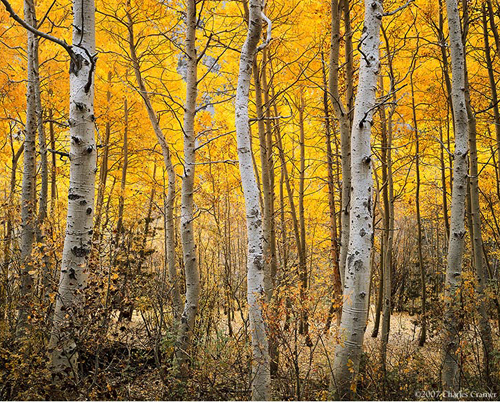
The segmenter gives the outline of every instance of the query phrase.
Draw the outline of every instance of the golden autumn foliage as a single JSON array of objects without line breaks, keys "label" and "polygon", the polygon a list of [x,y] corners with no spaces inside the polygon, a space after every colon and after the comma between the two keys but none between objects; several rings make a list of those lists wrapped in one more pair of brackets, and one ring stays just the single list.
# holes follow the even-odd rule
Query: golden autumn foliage
[{"label": "golden autumn foliage", "polygon": [[[165,205],[167,178],[162,152],[137,85],[129,47],[127,12],[132,16],[138,60],[148,94],[169,147],[178,182],[175,197],[175,258],[182,296],[185,292],[180,226],[181,180],[184,173],[183,119],[186,96],[185,2],[181,0],[96,0],[95,134],[97,149],[96,193],[104,188],[98,226],[94,227],[85,310],[79,333],[80,378],[70,378],[61,386],[52,381],[46,356],[65,237],[69,176],[69,56],[59,45],[40,38],[40,83],[49,168],[49,216],[39,228],[44,235],[34,244],[32,275],[35,285],[29,300],[19,300],[20,265],[19,252],[24,129],[26,121],[27,32],[0,5],[0,267],[0,399],[249,399],[251,378],[250,331],[246,303],[246,217],[239,170],[234,115],[240,53],[247,31],[246,1],[198,1],[197,51],[199,56],[197,111],[195,119],[196,157],[194,234],[201,281],[201,294],[188,382],[180,381],[174,369],[175,323],[166,255]],[[359,399],[436,399],[415,392],[440,390],[441,339],[454,145],[454,127],[446,77],[451,78],[446,11],[439,0],[416,0],[393,14],[406,1],[386,0],[380,40],[380,80],[371,138],[374,185],[373,219],[374,223],[370,304],[360,373],[351,390]],[[329,398],[328,387],[335,343],[343,342],[337,331],[338,296],[333,290],[331,203],[335,209],[335,240],[340,240],[342,179],[339,125],[327,100],[332,2],[325,0],[267,0],[264,11],[272,23],[272,42],[256,56],[255,68],[266,78],[263,109],[266,133],[272,137],[273,214],[277,266],[272,299],[263,302],[269,336],[277,342],[280,362],[273,376],[273,394],[276,399],[323,400]],[[488,276],[485,294],[496,349],[494,378],[500,378],[499,332],[500,192],[500,123],[492,93],[500,78],[500,43],[489,23],[500,24],[499,1],[491,0],[492,14],[487,16],[488,51],[485,44],[482,0],[463,1],[467,6],[466,58],[472,110],[476,116],[483,251]],[[380,368],[378,340],[371,339],[379,302],[384,225],[383,134],[386,128],[380,113],[391,109],[394,236],[392,271],[392,318],[387,371]],[[480,363],[482,353],[475,307],[478,301],[471,237],[467,231],[464,272],[460,296],[464,324],[460,343],[464,391],[499,391],[487,382]],[[36,0],[38,29],[71,43],[72,19],[71,1]],[[428,340],[421,349],[416,345],[422,318],[416,211],[416,121],[418,126],[423,261],[426,268]],[[341,25],[339,90],[344,97],[347,79],[357,85],[364,6],[360,0],[349,0],[355,73],[346,78],[344,21]],[[303,207],[306,259],[306,291],[302,296],[298,248],[292,214],[298,214],[302,173],[304,177]],[[249,101],[254,165],[261,192],[262,169],[254,81]],[[16,314],[21,302],[29,305],[30,338],[16,340]],[[329,191],[326,139],[327,125],[332,132],[333,194]],[[122,191],[125,129],[128,137],[128,167]],[[310,339],[301,331],[302,310],[307,309]],[[117,228],[120,198],[124,199],[123,230]],[[23,16],[23,0],[11,0],[12,9]],[[45,257],[49,262],[49,272],[44,271]],[[42,178],[36,174],[37,192]],[[301,145],[304,150],[301,172]]]}]

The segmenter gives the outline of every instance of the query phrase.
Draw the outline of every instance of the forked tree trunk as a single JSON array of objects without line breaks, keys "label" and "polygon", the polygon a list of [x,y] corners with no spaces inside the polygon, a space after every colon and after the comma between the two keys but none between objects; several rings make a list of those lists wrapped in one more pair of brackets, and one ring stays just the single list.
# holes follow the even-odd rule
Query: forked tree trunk
[{"label": "forked tree trunk", "polygon": [[74,0],[73,5],[73,47],[74,57],[70,65],[70,106],[69,110],[70,144],[70,180],[68,194],[68,205],[66,231],[61,267],[59,286],[54,314],[54,322],[49,346],[51,370],[55,373],[77,376],[78,351],[76,345],[81,320],[85,317],[83,293],[87,283],[88,258],[91,251],[93,227],[94,195],[96,164],[96,150],[94,134],[94,104],[95,34],[95,6],[93,0]]},{"label": "forked tree trunk", "polygon": [[465,229],[464,217],[467,188],[467,161],[469,132],[465,93],[465,57],[460,18],[457,0],[446,0],[449,30],[452,74],[452,89],[451,96],[452,100],[455,135],[455,144],[450,229],[446,277],[443,347],[442,388],[451,391],[458,391],[460,384],[459,349],[460,337],[460,325],[458,295],[458,291],[461,284]]},{"label": "forked tree trunk", "polygon": [[373,235],[372,204],[372,160],[370,144],[373,114],[376,99],[377,81],[380,65],[379,58],[380,28],[383,11],[382,0],[365,0],[365,16],[363,32],[361,40],[361,54],[358,89],[355,106],[351,137],[351,166],[352,180],[349,245],[344,284],[344,298],[340,331],[340,343],[336,346],[332,373],[331,390],[334,398],[339,399],[349,398],[356,389],[356,379],[359,368],[367,316],[371,267],[370,262]]},{"label": "forked tree trunk", "polygon": [[249,20],[247,36],[241,51],[235,106],[235,118],[239,165],[245,202],[248,246],[247,267],[247,296],[252,345],[252,400],[270,400],[271,394],[270,361],[268,349],[268,342],[261,304],[264,298],[264,272],[262,218],[259,202],[259,191],[253,166],[248,115],[249,93],[253,62],[260,37],[262,20],[261,0],[249,0]]}]

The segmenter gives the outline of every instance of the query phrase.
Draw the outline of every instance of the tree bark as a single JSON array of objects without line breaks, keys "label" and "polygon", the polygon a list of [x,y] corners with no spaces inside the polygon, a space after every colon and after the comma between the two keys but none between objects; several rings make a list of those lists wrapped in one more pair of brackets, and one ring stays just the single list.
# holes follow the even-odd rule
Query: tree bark
[{"label": "tree bark", "polygon": [[119,248],[119,243],[121,236],[124,231],[123,221],[124,203],[125,198],[124,195],[126,187],[126,183],[128,166],[128,103],[125,97],[124,104],[124,122],[123,141],[122,154],[123,160],[122,164],[119,199],[118,206],[118,212],[116,232],[115,243],[115,247]]},{"label": "tree bark", "polygon": [[93,0],[73,0],[73,47],[74,56],[70,66],[70,115],[69,119],[70,135],[70,180],[68,194],[68,204],[66,234],[64,244],[59,285],[54,314],[54,322],[49,347],[51,368],[54,373],[78,377],[78,352],[76,344],[81,319],[85,316],[83,292],[87,283],[89,258],[92,244],[95,176],[96,168],[96,150],[94,134],[94,103],[95,37],[95,6]]},{"label": "tree bark", "polygon": [[[483,3],[483,14],[482,18],[483,26],[484,50],[489,81],[490,85],[491,95],[491,103],[493,108],[495,127],[497,151],[497,160],[500,161],[500,112],[498,102],[498,95],[497,91],[493,64],[490,51],[489,37],[487,20],[487,16],[485,6]],[[490,20],[492,31],[494,26],[493,14],[490,12]],[[489,2],[489,8],[491,5]]]},{"label": "tree bark", "polygon": [[[477,147],[477,130],[476,117],[471,105],[467,66],[466,53],[465,56],[464,66],[465,72],[465,94],[469,133],[469,149],[470,153],[469,160],[470,205],[471,229],[472,234],[471,238],[473,245],[473,262],[475,270],[476,282],[476,292],[478,300],[477,309],[479,316],[479,328],[483,349],[483,375],[489,388],[496,387],[497,381],[492,380],[495,374],[494,365],[494,349],[488,311],[488,301],[485,293],[488,277],[483,259],[483,245],[481,229],[481,217],[479,197],[479,177]],[[466,22],[466,28],[468,25],[468,18]],[[483,19],[485,14],[483,11]]]},{"label": "tree bark", "polygon": [[271,400],[270,360],[268,349],[268,342],[262,308],[262,303],[264,295],[264,273],[262,221],[259,200],[259,192],[253,167],[248,116],[249,90],[253,63],[261,33],[262,13],[260,0],[249,0],[249,21],[246,39],[242,47],[240,59],[235,106],[235,118],[239,165],[244,195],[246,214],[248,248],[247,265],[247,296],[252,343],[252,400]]},{"label": "tree bark", "polygon": [[[387,382],[386,368],[387,354],[387,346],[389,341],[390,323],[392,308],[392,264],[394,221],[394,204],[393,183],[392,160],[392,144],[393,130],[392,117],[395,110],[396,101],[395,96],[396,91],[392,66],[392,56],[389,50],[388,40],[384,30],[384,35],[386,40],[391,82],[389,92],[393,94],[388,119],[386,118],[385,105],[382,105],[380,109],[382,128],[383,145],[382,146],[382,173],[383,189],[382,193],[384,212],[384,234],[386,248],[383,255],[383,285],[382,290],[383,294],[382,313],[381,348],[381,358],[382,366],[385,375],[383,379]],[[382,92],[384,94],[383,78],[381,75],[380,80]]]},{"label": "tree bark", "polygon": [[[51,213],[54,213],[55,208],[55,204],[57,197],[56,168],[57,170],[56,154],[52,152],[52,158],[51,175],[50,179],[51,183],[50,188],[51,186]],[[55,138],[53,118],[53,111],[51,107],[49,110],[49,125],[50,145],[52,150],[55,150]]]},{"label": "tree bark", "polygon": [[[28,273],[33,269],[31,258],[36,229],[35,197],[36,185],[36,135],[37,131],[36,96],[37,77],[36,64],[37,40],[34,33],[27,31],[27,56],[28,60],[27,73],[27,91],[26,98],[27,102],[24,147],[21,205],[21,231],[20,248],[21,256],[20,302],[17,326],[17,334],[22,337],[27,329],[27,320],[30,295],[32,295],[34,283],[32,274]],[[24,0],[25,22],[32,26],[36,26],[35,6],[33,0]]]},{"label": "tree bark", "polygon": [[[342,284],[344,284],[345,276],[346,259],[349,242],[349,214],[351,190],[351,123],[349,115],[349,99],[352,94],[352,73],[352,35],[350,31],[349,4],[349,0],[340,0],[344,2],[345,13],[346,45],[346,81],[347,85],[346,98],[347,105],[344,105],[339,93],[339,72],[340,30],[341,12],[339,0],[333,0],[331,4],[332,21],[331,19],[331,42],[329,68],[329,80],[328,85],[330,100],[335,116],[339,122],[341,145],[342,192],[341,209],[341,225],[340,258],[339,267]],[[349,82],[351,86],[349,90]]]},{"label": "tree bark", "polygon": [[460,384],[459,354],[458,356],[460,323],[457,299],[457,294],[461,284],[465,229],[464,219],[467,188],[467,162],[469,130],[465,94],[465,57],[461,26],[457,0],[446,0],[450,42],[452,77],[452,99],[455,137],[455,144],[450,229],[446,275],[443,350],[442,384],[444,389],[452,391],[458,391]]},{"label": "tree bark", "polygon": [[350,398],[356,388],[356,377],[359,370],[368,306],[369,287],[371,267],[370,260],[373,236],[372,205],[372,159],[370,145],[372,121],[376,98],[377,80],[379,69],[380,26],[383,13],[382,0],[365,0],[365,18],[361,46],[361,55],[358,91],[355,104],[351,138],[351,168],[352,178],[349,245],[346,268],[344,288],[344,299],[340,329],[341,342],[336,346],[331,385],[331,391],[336,399]]},{"label": "tree bark", "polygon": [[[97,197],[96,201],[94,229],[94,241],[99,240],[101,230],[102,208],[104,203],[104,199],[106,187],[108,171],[109,144],[111,133],[111,122],[109,118],[106,122],[102,154],[99,171],[99,180]],[[106,92],[107,107],[110,108],[111,92],[108,88],[107,94]],[[108,84],[111,84],[112,72],[108,71]],[[96,246],[100,249],[100,243]]]},{"label": "tree bark", "polygon": [[186,298],[183,312],[180,321],[177,338],[176,355],[182,377],[187,379],[187,367],[189,355],[189,348],[191,347],[196,315],[198,310],[200,289],[200,275],[198,270],[197,253],[194,235],[193,223],[194,217],[194,202],[193,198],[195,173],[195,139],[194,122],[196,111],[197,85],[197,65],[196,36],[197,17],[196,10],[196,0],[187,0],[187,20],[185,50],[187,60],[186,83],[186,100],[184,110],[183,130],[184,144],[184,173],[182,179],[181,202],[181,235],[186,287]]},{"label": "tree bark", "polygon": [[416,109],[414,92],[413,71],[410,76],[412,103],[413,123],[415,135],[415,142],[416,146],[415,157],[416,181],[416,196],[415,200],[417,224],[417,240],[418,260],[421,282],[421,330],[419,338],[419,346],[422,347],[426,340],[427,327],[426,324],[426,274],[423,257],[422,244],[422,227],[420,203],[420,189],[421,185],[420,170],[420,135],[416,113]]},{"label": "tree bark", "polygon": [[342,285],[339,262],[339,254],[338,235],[336,214],[335,189],[334,185],[335,181],[333,170],[334,160],[332,146],[332,129],[330,119],[330,108],[328,102],[329,99],[325,65],[322,52],[322,62],[323,84],[324,89],[323,94],[323,107],[325,115],[325,137],[326,147],[327,169],[328,193],[330,228],[330,246],[331,260],[333,268],[332,279],[333,286],[332,287],[334,295],[333,295],[327,320],[325,326],[325,332],[329,331],[333,317],[333,314],[337,313],[337,323],[340,324],[341,312]]}]

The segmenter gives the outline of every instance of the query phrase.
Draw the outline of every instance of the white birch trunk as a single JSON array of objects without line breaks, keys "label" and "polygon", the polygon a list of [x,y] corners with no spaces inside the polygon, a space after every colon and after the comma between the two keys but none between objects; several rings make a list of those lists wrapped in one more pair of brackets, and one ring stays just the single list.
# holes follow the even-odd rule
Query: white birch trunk
[{"label": "white birch trunk", "polygon": [[442,379],[443,389],[454,391],[459,390],[459,358],[458,354],[460,323],[457,314],[457,304],[455,298],[461,282],[464,245],[465,227],[464,217],[467,188],[467,178],[468,170],[467,161],[469,132],[465,93],[465,61],[464,46],[462,40],[462,32],[457,0],[446,0],[449,30],[452,76],[452,87],[451,96],[453,108],[453,116],[455,132],[455,143],[450,228],[446,277],[443,348],[443,358]]},{"label": "white birch trunk", "polygon": [[195,140],[194,123],[196,111],[197,85],[197,54],[195,45],[197,20],[196,7],[196,0],[189,0],[187,7],[187,20],[185,50],[187,58],[186,85],[186,98],[183,125],[184,149],[184,174],[182,179],[181,202],[181,235],[185,273],[186,291],[186,299],[178,330],[176,349],[176,357],[182,378],[187,375],[188,350],[191,346],[196,315],[198,309],[200,289],[200,280],[197,261],[197,256],[193,225],[194,215],[194,201],[193,197],[195,172]]},{"label": "white birch trunk", "polygon": [[54,314],[54,323],[49,348],[51,359],[50,364],[53,372],[77,376],[77,365],[78,353],[75,340],[79,332],[79,323],[85,314],[83,310],[83,292],[87,282],[88,257],[90,256],[93,228],[94,191],[96,167],[96,150],[94,134],[94,72],[95,62],[93,58],[95,51],[95,8],[93,0],[74,0],[73,5],[74,22],[72,51],[75,53],[70,65],[70,116],[69,120],[70,134],[70,177],[66,231],[62,260],[58,294]]},{"label": "white birch trunk", "polygon": [[349,398],[355,390],[365,331],[368,305],[371,266],[370,259],[373,238],[372,201],[372,161],[370,145],[373,112],[375,107],[378,74],[380,65],[379,60],[380,32],[381,19],[383,14],[382,0],[365,0],[365,16],[363,32],[361,40],[361,54],[358,91],[355,106],[351,137],[351,168],[352,178],[349,243],[344,286],[344,297],[340,330],[340,342],[335,351],[331,387],[335,399]]},{"label": "white birch trunk", "polygon": [[249,93],[253,62],[262,29],[261,0],[249,0],[249,26],[247,36],[241,52],[235,106],[235,118],[239,165],[245,201],[248,245],[247,272],[247,296],[252,343],[252,400],[270,400],[271,394],[270,361],[268,347],[268,342],[261,303],[264,298],[264,273],[262,220],[259,199],[259,191],[253,166],[248,113]]}]

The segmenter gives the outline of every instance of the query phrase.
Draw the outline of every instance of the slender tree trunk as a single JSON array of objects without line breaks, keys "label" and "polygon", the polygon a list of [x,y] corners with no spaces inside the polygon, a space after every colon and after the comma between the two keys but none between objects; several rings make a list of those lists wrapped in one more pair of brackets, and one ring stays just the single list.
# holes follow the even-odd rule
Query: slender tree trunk
[{"label": "slender tree trunk", "polygon": [[[392,264],[394,221],[394,206],[392,160],[392,139],[393,133],[392,118],[395,108],[396,99],[395,98],[396,88],[394,88],[394,81],[392,67],[392,56],[389,56],[389,63],[391,84],[390,91],[393,95],[391,108],[387,120],[384,104],[380,109],[382,128],[383,145],[382,154],[382,163],[383,189],[382,193],[384,212],[384,233],[386,249],[383,255],[383,285],[382,289],[383,293],[382,321],[381,340],[381,360],[384,373],[386,374],[387,346],[389,341],[390,323],[392,308]],[[384,93],[383,78],[381,75],[380,78],[382,93]],[[387,46],[389,48],[387,37],[386,40]],[[387,374],[384,378],[387,383]],[[389,49],[386,53],[390,54]]]},{"label": "slender tree trunk", "polygon": [[269,176],[270,198],[269,202],[270,206],[271,223],[270,232],[270,270],[271,280],[274,286],[277,270],[276,247],[276,234],[274,212],[275,214],[274,199],[275,199],[274,192],[275,175],[274,170],[273,139],[272,132],[273,132],[273,128],[271,120],[271,103],[269,95],[269,88],[267,80],[267,72],[268,50],[267,48],[263,50],[262,73],[262,88],[264,96],[264,100],[266,121],[266,151],[268,160],[267,164],[269,171]]},{"label": "slender tree trunk", "polygon": [[341,312],[340,305],[341,307],[342,285],[339,263],[339,254],[338,235],[336,213],[334,178],[333,168],[334,162],[332,146],[332,129],[330,119],[330,110],[328,102],[328,90],[324,59],[322,54],[323,90],[323,105],[325,116],[325,137],[326,147],[327,169],[328,192],[330,227],[330,240],[331,244],[330,248],[331,258],[333,269],[332,277],[333,289],[333,295],[327,320],[325,326],[325,332],[329,332],[333,315],[337,313],[337,321],[340,325]]},{"label": "slender tree trunk", "polygon": [[334,397],[338,399],[350,398],[356,388],[356,379],[360,363],[369,298],[369,286],[371,269],[370,262],[373,232],[372,209],[372,159],[370,145],[372,121],[376,98],[377,80],[379,69],[380,26],[383,13],[382,1],[365,0],[365,18],[361,46],[362,55],[360,63],[358,92],[356,98],[351,138],[351,158],[352,188],[351,197],[349,246],[347,260],[344,287],[344,299],[340,331],[341,342],[336,346],[331,389]]},{"label": "slender tree trunk", "polygon": [[[100,164],[99,175],[99,181],[95,212],[94,233],[94,239],[96,242],[99,237],[101,229],[102,209],[104,202],[108,171],[109,144],[111,133],[111,123],[109,117],[107,121],[106,121],[102,155]],[[108,88],[107,94],[106,92],[107,107],[110,108],[111,92]],[[108,84],[111,84],[112,72],[108,71]],[[96,246],[100,249],[100,243]]]},{"label": "slender tree trunk", "polygon": [[[27,92],[26,96],[27,102],[25,131],[21,210],[21,239],[20,243],[21,259],[20,302],[17,329],[19,337],[23,335],[26,330],[30,296],[34,290],[33,276],[29,273],[32,269],[32,263],[31,258],[36,229],[35,197],[36,185],[36,135],[37,131],[36,98],[37,73],[36,64],[37,40],[34,33],[28,31],[27,56],[28,60],[27,73]],[[24,0],[25,20],[30,26],[36,26],[35,6],[33,0]]]},{"label": "slender tree trunk", "polygon": [[[339,72],[340,30],[341,12],[339,0],[333,0],[331,4],[332,21],[331,19],[331,41],[329,71],[329,80],[328,84],[330,99],[335,116],[339,122],[341,144],[342,190],[341,213],[341,225],[340,258],[339,267],[342,284],[344,284],[345,276],[346,259],[349,242],[349,225],[350,227],[349,215],[351,188],[351,123],[349,115],[349,88],[346,95],[347,107],[343,102],[339,93]],[[350,25],[346,26],[346,55],[347,61],[346,78],[346,82],[352,80],[352,64],[349,60],[352,56],[349,48],[351,40]],[[349,0],[340,0],[344,1],[344,5],[347,15],[345,21],[350,24],[349,17]]]},{"label": "slender tree trunk", "polygon": [[[497,91],[493,64],[490,52],[489,37],[486,11],[484,3],[483,6],[483,27],[484,49],[489,80],[491,93],[491,102],[493,109],[495,126],[496,140],[496,144],[497,160],[500,161],[500,114],[498,102],[498,95]],[[492,12],[490,13],[490,18],[491,28],[493,31],[494,23]],[[491,7],[490,1],[488,6]]]},{"label": "slender tree trunk", "polygon": [[166,228],[166,241],[167,249],[166,256],[168,268],[169,278],[172,285],[172,293],[173,311],[176,323],[180,317],[182,304],[180,292],[176,265],[175,242],[175,222],[174,213],[176,189],[176,175],[172,161],[170,148],[161,128],[155,111],[152,105],[149,94],[144,83],[136,50],[136,42],[134,34],[134,22],[130,10],[127,14],[128,32],[129,48],[135,75],[140,94],[145,104],[149,119],[158,142],[161,148],[164,163],[168,178],[167,193],[167,197],[164,202],[165,206]]},{"label": "slender tree trunk", "polygon": [[470,154],[469,159],[470,207],[470,211],[472,235],[471,238],[473,246],[473,260],[477,284],[476,289],[478,301],[477,309],[479,314],[479,327],[483,348],[483,374],[487,384],[490,388],[498,386],[496,381],[491,377],[495,375],[494,364],[494,349],[488,311],[488,301],[485,292],[488,277],[483,259],[483,244],[481,230],[481,216],[479,198],[479,177],[477,147],[477,133],[476,116],[471,106],[467,67],[467,61],[465,58],[465,96],[468,120],[469,138],[469,150]]},{"label": "slender tree trunk", "polygon": [[84,309],[83,291],[87,283],[88,258],[91,250],[93,228],[94,192],[96,165],[96,150],[94,134],[94,105],[95,35],[95,6],[93,0],[73,0],[73,43],[79,46],[73,46],[74,58],[70,65],[70,176],[66,233],[64,244],[59,287],[54,314],[54,322],[49,349],[51,356],[50,364],[53,372],[78,377],[78,353],[76,341],[79,334],[81,319],[86,316]]},{"label": "slender tree trunk", "polygon": [[35,38],[34,64],[35,68],[35,98],[36,106],[37,124],[39,148],[40,160],[40,171],[41,183],[38,208],[38,226],[42,225],[47,216],[48,190],[48,172],[47,149],[45,131],[44,127],[43,112],[41,97],[40,79],[38,50],[39,38]]},{"label": "slender tree trunk", "polygon": [[416,113],[416,109],[414,92],[413,71],[410,75],[413,121],[415,136],[416,151],[415,158],[416,180],[416,199],[415,197],[417,224],[417,240],[418,262],[421,280],[421,330],[419,338],[419,346],[422,347],[426,340],[427,325],[426,324],[426,274],[423,257],[422,244],[422,228],[420,202],[420,189],[421,185],[420,170],[420,135]]},{"label": "slender tree trunk", "polygon": [[262,96],[261,73],[256,59],[254,63],[253,70],[255,89],[255,102],[257,115],[260,149],[262,193],[263,205],[262,212],[262,216],[264,264],[265,270],[264,269],[265,290],[268,302],[272,299],[273,285],[271,270],[272,258],[272,245],[271,238],[273,222],[272,191],[271,184],[269,160],[269,152],[267,148],[268,143],[267,138],[267,134],[264,120],[264,116]]},{"label": "slender tree trunk", "polygon": [[500,37],[498,31],[497,26],[495,22],[493,8],[492,1],[490,0],[486,0],[486,1],[488,8],[488,12],[490,19],[490,24],[491,32],[493,33],[495,41],[497,54],[500,55]]},{"label": "slender tree trunk", "polygon": [[[277,267],[276,236],[275,209],[274,203],[275,197],[274,192],[275,186],[275,182],[273,146],[273,128],[271,120],[271,109],[270,92],[267,79],[267,69],[268,55],[268,48],[263,50],[262,73],[262,88],[264,96],[264,100],[266,121],[266,140],[267,164],[269,171],[269,184],[270,190],[269,194],[270,214],[270,243],[269,247],[270,255],[270,260],[269,267],[272,285],[274,289],[276,283]],[[271,303],[270,309],[271,321],[269,332],[269,350],[271,361],[270,368],[272,376],[277,374],[279,363],[279,347],[277,338],[278,324],[277,310],[278,302],[277,298],[272,298],[272,294],[266,293],[268,299]]]},{"label": "slender tree trunk", "polygon": [[45,230],[44,223],[47,217],[48,205],[48,184],[49,179],[48,172],[48,167],[47,148],[42,106],[41,95],[39,64],[39,39],[37,36],[35,39],[34,61],[35,75],[35,95],[37,122],[38,139],[40,159],[40,190],[38,206],[38,213],[36,227],[36,240],[39,245],[39,251],[42,256],[42,272],[40,272],[43,286],[40,290],[40,294],[43,295],[48,287],[50,282],[50,263],[49,256],[45,249]]},{"label": "slender tree trunk", "polygon": [[[57,200],[57,186],[56,177],[57,177],[56,173],[57,165],[56,159],[56,155],[53,151],[52,153],[51,176],[50,180],[51,182],[51,204],[50,202],[51,208],[51,213],[54,213],[56,198]],[[55,150],[55,138],[53,118],[53,111],[51,107],[49,110],[49,123],[50,145],[52,150]]]},{"label": "slender tree trunk", "polygon": [[3,251],[4,249],[2,269],[2,298],[0,298],[0,305],[2,306],[1,317],[3,318],[9,315],[10,293],[10,286],[9,269],[11,262],[12,255],[11,248],[12,243],[14,226],[13,221],[14,219],[13,215],[15,195],[16,180],[18,163],[24,149],[24,145],[21,145],[18,150],[14,152],[11,135],[11,144],[12,154],[11,165],[10,186],[8,200],[9,208],[6,208],[6,224]]},{"label": "slender tree trunk", "polygon": [[118,207],[118,213],[116,233],[115,242],[115,247],[119,248],[119,243],[122,235],[124,231],[123,221],[123,217],[125,197],[126,181],[127,177],[128,163],[128,103],[125,97],[124,104],[124,123],[123,140],[122,155],[123,159],[122,166],[119,198]]},{"label": "slender tree trunk", "polygon": [[458,391],[460,384],[459,354],[460,332],[460,322],[457,299],[459,288],[461,284],[465,229],[464,221],[465,205],[467,189],[467,162],[469,130],[465,94],[465,57],[461,26],[457,0],[446,0],[450,42],[452,77],[452,97],[455,138],[455,149],[449,243],[446,276],[444,325],[442,383],[445,390]]},{"label": "slender tree trunk", "polygon": [[197,254],[193,228],[194,212],[194,203],[193,199],[195,172],[195,138],[194,123],[196,111],[197,83],[197,66],[196,37],[197,16],[196,11],[196,0],[187,0],[187,20],[185,50],[187,60],[186,83],[186,100],[184,110],[183,132],[184,142],[184,173],[182,179],[181,204],[181,235],[186,286],[186,299],[184,309],[181,318],[177,340],[176,355],[182,377],[187,378],[187,367],[189,355],[189,348],[191,347],[196,315],[198,309],[200,289],[200,275],[198,269]]},{"label": "slender tree trunk", "polygon": [[262,13],[260,0],[249,0],[249,20],[247,36],[241,51],[236,100],[235,120],[237,137],[239,165],[245,201],[248,246],[247,269],[247,295],[252,344],[252,400],[271,400],[270,361],[265,323],[263,317],[262,304],[264,293],[264,279],[263,238],[261,214],[259,202],[259,192],[253,167],[248,116],[249,91],[253,62],[261,33]]},{"label": "slender tree trunk", "polygon": [[306,343],[308,346],[312,346],[312,342],[309,335],[309,326],[307,298],[308,280],[308,272],[306,263],[307,259],[306,240],[305,215],[304,207],[305,187],[305,172],[306,168],[305,161],[305,141],[304,118],[304,113],[305,107],[303,94],[301,91],[299,103],[299,136],[300,160],[299,183],[299,197],[298,201],[300,244],[298,244],[303,262],[300,267],[300,295],[302,307],[301,308],[301,318],[300,322],[299,333],[306,336]]}]

